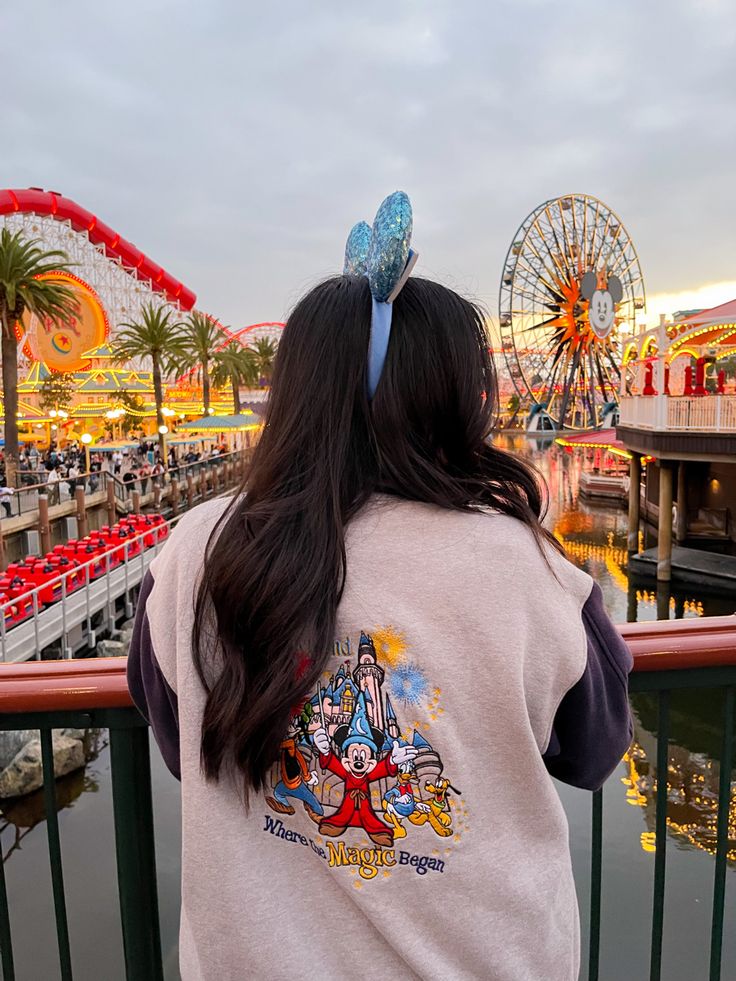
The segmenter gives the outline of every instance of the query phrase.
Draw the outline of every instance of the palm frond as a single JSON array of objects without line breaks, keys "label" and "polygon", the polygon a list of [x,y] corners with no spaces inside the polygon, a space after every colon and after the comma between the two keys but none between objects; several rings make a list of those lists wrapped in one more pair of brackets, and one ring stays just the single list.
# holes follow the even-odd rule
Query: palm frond
[{"label": "palm frond", "polygon": [[183,323],[175,318],[172,310],[167,310],[153,303],[143,305],[139,320],[121,323],[113,345],[115,363],[124,363],[135,359],[156,358],[167,372],[186,355],[186,337]]}]

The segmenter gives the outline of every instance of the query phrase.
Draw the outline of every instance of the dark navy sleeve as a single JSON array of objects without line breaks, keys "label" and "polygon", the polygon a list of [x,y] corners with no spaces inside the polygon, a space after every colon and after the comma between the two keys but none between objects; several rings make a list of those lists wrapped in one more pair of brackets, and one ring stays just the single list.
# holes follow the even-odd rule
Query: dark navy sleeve
[{"label": "dark navy sleeve", "polygon": [[154,583],[152,574],[147,572],[142,583],[137,607],[134,629],[128,656],[127,677],[130,694],[137,708],[149,723],[164,760],[168,768],[177,779],[181,779],[178,710],[178,697],[165,678],[156,658],[152,643],[146,607],[148,598]]},{"label": "dark navy sleeve", "polygon": [[582,789],[597,790],[615,769],[631,743],[633,729],[628,698],[628,675],[633,665],[633,658],[627,646],[606,613],[600,588],[595,583],[581,612],[587,638],[587,664],[582,677],[564,696],[556,714],[549,744],[543,756],[548,773],[563,782]]}]

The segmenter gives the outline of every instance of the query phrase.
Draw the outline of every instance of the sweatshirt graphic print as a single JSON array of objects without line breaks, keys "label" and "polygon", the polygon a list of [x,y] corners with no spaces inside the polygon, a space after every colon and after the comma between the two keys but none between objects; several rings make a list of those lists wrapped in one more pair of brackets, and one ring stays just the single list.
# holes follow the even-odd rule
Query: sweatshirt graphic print
[{"label": "sweatshirt graphic print", "polygon": [[[348,867],[357,889],[380,873],[386,879],[396,872],[444,873],[446,862],[467,828],[467,812],[462,794],[451,782],[435,744],[435,728],[440,742],[443,710],[441,688],[433,687],[423,668],[413,660],[405,636],[391,626],[380,626],[335,644],[335,667],[312,697],[295,707],[272,777],[272,790],[264,800],[273,813],[265,815],[263,830],[283,840],[307,845],[331,868]],[[302,809],[315,825],[311,837],[290,826],[297,809]]]}]

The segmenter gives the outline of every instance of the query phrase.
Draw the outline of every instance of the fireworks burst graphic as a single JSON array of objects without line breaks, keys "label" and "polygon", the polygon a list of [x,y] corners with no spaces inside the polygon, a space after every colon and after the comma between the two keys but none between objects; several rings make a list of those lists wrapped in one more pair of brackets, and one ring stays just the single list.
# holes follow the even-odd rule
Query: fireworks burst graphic
[{"label": "fireworks burst graphic", "polygon": [[405,705],[417,705],[426,697],[428,690],[428,683],[424,672],[415,663],[406,663],[398,666],[394,671],[391,678],[391,691],[393,696]]},{"label": "fireworks burst graphic", "polygon": [[404,661],[407,648],[405,635],[390,625],[374,629],[371,633],[379,660],[385,662],[389,667],[394,668]]}]

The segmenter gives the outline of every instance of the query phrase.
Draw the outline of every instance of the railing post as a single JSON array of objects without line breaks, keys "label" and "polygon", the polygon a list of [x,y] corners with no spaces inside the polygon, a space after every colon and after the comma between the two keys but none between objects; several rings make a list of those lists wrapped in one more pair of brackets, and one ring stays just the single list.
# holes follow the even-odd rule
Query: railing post
[{"label": "railing post", "polygon": [[118,883],[127,981],[162,981],[163,977],[157,892],[148,729],[142,725],[129,728],[110,728],[110,750]]},{"label": "railing post", "polygon": [[591,877],[589,947],[588,981],[598,981],[599,973],[600,950],[602,864],[602,789],[598,789],[592,796],[592,827],[591,850]]},{"label": "railing post", "polygon": [[206,467],[203,467],[200,474],[200,487],[201,499],[202,501],[206,500],[207,496],[207,474]]},{"label": "railing post", "polygon": [[12,945],[12,938],[3,859],[0,855],[0,959],[2,966],[2,975],[3,981],[15,981],[15,972]]},{"label": "railing post", "polygon": [[39,514],[38,523],[42,554],[45,554],[51,550],[51,541],[49,515],[49,500],[47,494],[38,494],[38,510]]},{"label": "railing post", "polygon": [[154,499],[153,502],[155,511],[158,512],[160,511],[161,501],[161,488],[158,482],[154,482],[153,495]]},{"label": "railing post", "polygon": [[80,486],[76,486],[74,491],[76,507],[77,533],[77,539],[84,539],[88,534],[88,525],[86,509],[86,501],[84,487]]},{"label": "railing post", "polygon": [[52,732],[49,728],[40,729],[40,736],[42,752],[43,792],[46,815],[47,833],[51,870],[52,886],[60,964],[61,981],[72,981],[72,970],[66,902],[59,831]]},{"label": "railing post", "polygon": [[654,397],[655,403],[654,430],[662,430],[666,428],[667,416],[667,397],[660,389]]},{"label": "railing post", "polygon": [[136,514],[140,514],[141,502],[141,492],[136,489],[132,491],[133,512]]},{"label": "railing post", "polygon": [[115,502],[115,480],[113,476],[108,476],[106,486],[107,496],[106,505],[108,521],[108,526],[112,527],[115,522],[116,513]]},{"label": "railing post", "polygon": [[717,822],[716,850],[710,957],[710,981],[720,981],[721,971],[727,858],[729,845],[729,819],[731,788],[731,775],[733,767],[734,713],[736,689],[729,686],[726,690],[723,717],[723,737],[719,767],[719,792]]},{"label": "railing post", "polygon": [[657,740],[656,793],[655,816],[655,854],[650,971],[650,981],[659,981],[661,973],[665,883],[667,824],[667,796],[669,728],[669,691],[665,690],[659,693]]},{"label": "railing post", "polygon": [[193,477],[191,472],[187,472],[186,478],[187,486],[187,505],[190,510],[193,506],[194,498],[194,484]]}]

